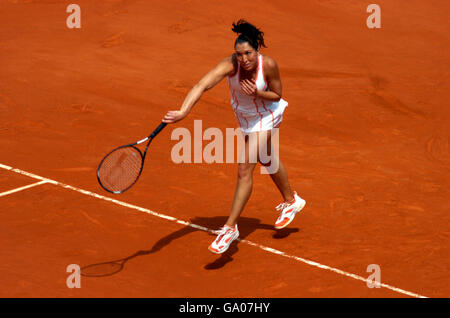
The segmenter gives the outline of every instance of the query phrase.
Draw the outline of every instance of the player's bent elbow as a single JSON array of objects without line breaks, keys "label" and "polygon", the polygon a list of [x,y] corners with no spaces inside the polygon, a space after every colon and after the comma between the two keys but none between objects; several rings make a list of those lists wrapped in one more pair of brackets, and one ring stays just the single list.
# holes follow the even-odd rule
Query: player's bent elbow
[{"label": "player's bent elbow", "polygon": [[276,102],[278,102],[282,99],[281,95],[275,93],[276,95],[273,100]]}]

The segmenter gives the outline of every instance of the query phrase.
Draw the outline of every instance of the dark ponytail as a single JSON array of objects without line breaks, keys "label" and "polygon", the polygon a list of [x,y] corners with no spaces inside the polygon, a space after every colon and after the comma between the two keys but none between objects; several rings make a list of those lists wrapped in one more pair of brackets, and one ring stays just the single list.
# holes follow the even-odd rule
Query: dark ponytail
[{"label": "dark ponytail", "polygon": [[235,42],[235,44],[248,42],[256,51],[261,47],[267,47],[264,43],[264,33],[257,28],[253,25],[242,19],[240,19],[237,23],[233,23],[232,31],[239,35]]}]

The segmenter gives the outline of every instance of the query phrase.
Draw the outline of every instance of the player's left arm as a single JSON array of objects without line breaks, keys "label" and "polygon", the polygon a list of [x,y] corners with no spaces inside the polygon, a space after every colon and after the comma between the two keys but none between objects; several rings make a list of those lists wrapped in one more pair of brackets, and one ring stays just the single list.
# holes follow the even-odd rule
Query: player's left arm
[{"label": "player's left arm", "polygon": [[280,75],[279,71],[278,66],[275,60],[265,55],[264,62],[264,71],[265,79],[268,84],[268,90],[265,91],[256,89],[256,82],[247,80],[243,84],[247,89],[248,93],[246,92],[249,95],[253,95],[260,98],[272,101],[279,101],[282,96],[282,87]]}]

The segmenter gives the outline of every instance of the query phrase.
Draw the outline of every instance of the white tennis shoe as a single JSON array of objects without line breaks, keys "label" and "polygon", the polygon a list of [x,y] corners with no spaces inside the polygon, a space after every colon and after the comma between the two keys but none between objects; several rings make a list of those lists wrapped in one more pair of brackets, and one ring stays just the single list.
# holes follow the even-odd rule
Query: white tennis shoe
[{"label": "white tennis shoe", "polygon": [[220,230],[216,231],[217,237],[211,244],[208,249],[213,253],[218,254],[224,253],[229,247],[233,241],[237,239],[239,237],[239,233],[237,225],[233,227],[228,227],[230,226],[224,225]]},{"label": "white tennis shoe", "polygon": [[294,191],[294,197],[293,201],[289,202],[284,202],[280,204],[276,207],[276,210],[281,211],[280,215],[275,223],[275,229],[280,229],[284,228],[292,222],[296,214],[303,209],[307,202],[300,197]]}]

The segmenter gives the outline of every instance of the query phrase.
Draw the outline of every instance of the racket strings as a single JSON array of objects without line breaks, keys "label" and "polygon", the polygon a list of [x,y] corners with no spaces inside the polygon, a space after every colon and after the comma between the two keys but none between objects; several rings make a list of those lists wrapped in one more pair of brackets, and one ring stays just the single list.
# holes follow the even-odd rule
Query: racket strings
[{"label": "racket strings", "polygon": [[136,181],[140,174],[142,166],[142,156],[138,149],[131,147],[124,147],[116,150],[109,154],[103,161],[98,171],[98,176],[101,183],[104,187],[112,192],[118,193],[123,191],[130,187]]}]

